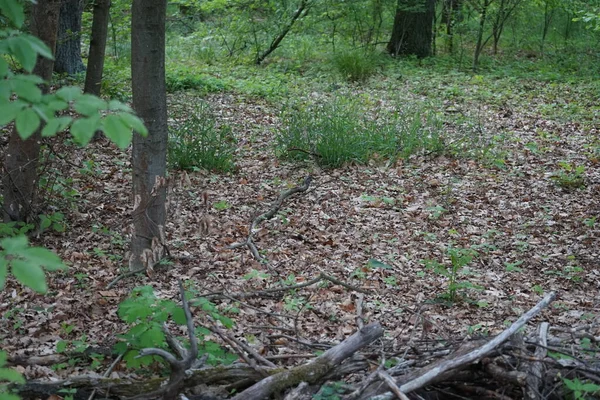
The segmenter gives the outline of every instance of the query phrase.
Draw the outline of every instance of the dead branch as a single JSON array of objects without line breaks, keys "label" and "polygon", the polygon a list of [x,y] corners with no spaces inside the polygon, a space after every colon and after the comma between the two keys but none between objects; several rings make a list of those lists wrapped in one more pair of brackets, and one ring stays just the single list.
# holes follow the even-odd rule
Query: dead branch
[{"label": "dead branch", "polygon": [[320,273],[319,276],[306,282],[293,285],[284,285],[280,287],[254,291],[250,292],[234,293],[228,294],[223,291],[207,293],[197,297],[203,297],[211,300],[223,298],[236,299],[269,296],[274,294],[308,287],[323,281],[327,281],[344,287],[349,290],[365,294],[372,294],[370,291],[351,285],[324,273]]},{"label": "dead branch", "polygon": [[[425,372],[417,370],[404,380],[406,382],[399,387],[401,392],[405,394],[418,389],[440,379],[443,374],[452,370],[464,367],[482,358],[508,339],[530,320],[553,301],[556,293],[552,292],[547,295],[535,306],[524,314],[514,323],[500,334],[493,339],[476,349],[458,357],[447,360],[442,360],[424,368]],[[368,398],[373,397],[373,400],[391,400],[394,395],[388,392],[379,395],[385,388],[379,384],[375,391],[366,391],[362,398]]]},{"label": "dead branch", "polygon": [[[543,397],[540,391],[545,368],[543,363],[540,361],[532,361],[530,364],[526,381],[527,385],[525,391],[525,399],[534,400],[542,399]],[[537,346],[533,356],[539,360],[543,360],[545,357],[547,352],[545,348],[547,344],[547,337],[549,326],[548,322],[543,322],[538,326],[537,333],[537,342],[542,346]]]},{"label": "dead branch", "polygon": [[188,334],[190,342],[190,350],[186,351],[181,347],[177,346],[175,350],[184,356],[180,361],[170,353],[162,349],[154,348],[147,348],[140,351],[139,357],[150,355],[157,355],[162,357],[169,363],[171,370],[169,381],[166,385],[159,389],[150,393],[141,394],[133,397],[132,399],[161,397],[164,400],[175,400],[177,397],[182,386],[188,370],[192,367],[198,356],[198,344],[195,332],[193,320],[188,302],[185,296],[185,291],[181,279],[179,285],[180,294],[187,324]]},{"label": "dead branch", "polygon": [[259,400],[268,398],[273,394],[298,385],[302,382],[306,382],[310,384],[318,382],[337,365],[361,348],[382,336],[383,332],[381,325],[377,323],[373,323],[364,327],[338,345],[330,349],[314,360],[308,363],[277,374],[264,379],[256,384],[235,396],[232,400]]},{"label": "dead branch", "polygon": [[251,251],[253,255],[258,261],[262,261],[263,259],[260,255],[253,241],[253,236],[259,224],[266,220],[271,219],[280,209],[284,201],[295,193],[304,192],[308,189],[313,178],[310,175],[305,177],[303,183],[300,185],[296,186],[281,193],[268,211],[260,215],[253,220],[250,226],[248,236],[244,242],[235,243],[227,247],[229,249],[233,249],[246,246]]}]

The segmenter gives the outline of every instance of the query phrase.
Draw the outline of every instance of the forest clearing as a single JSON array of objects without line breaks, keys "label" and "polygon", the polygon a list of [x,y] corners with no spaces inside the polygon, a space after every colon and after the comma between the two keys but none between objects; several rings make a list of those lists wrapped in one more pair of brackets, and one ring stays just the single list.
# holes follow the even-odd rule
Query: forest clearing
[{"label": "forest clearing", "polygon": [[[241,47],[235,62],[212,55],[199,61],[201,49],[171,23],[166,50],[166,97],[168,136],[167,172],[149,191],[165,190],[165,221],[144,260],[144,269],[132,271],[131,246],[135,222],[153,206],[154,196],[140,201],[132,190],[134,169],[131,146],[109,133],[91,142],[71,132],[41,139],[37,215],[21,225],[5,220],[2,237],[3,288],[0,294],[0,347],[7,355],[7,371],[18,371],[28,382],[1,375],[17,385],[0,387],[24,398],[134,398],[245,399],[490,398],[573,399],[596,398],[600,389],[600,88],[596,31],[582,29],[574,51],[567,54],[559,39],[529,54],[506,39],[506,55],[482,49],[477,71],[457,53],[420,58],[366,53],[373,65],[364,78],[360,67],[339,68],[344,62],[306,47],[311,33],[303,30],[255,66],[247,62]],[[69,268],[53,271],[47,266],[45,295],[14,266],[15,260],[30,260],[18,238],[25,232],[31,244],[54,251]],[[131,89],[122,58],[107,56],[102,95],[131,104]],[[83,76],[55,75],[50,92],[68,84],[81,85]],[[2,156],[6,158],[13,123],[2,126]],[[77,120],[75,110],[64,111]]]}]

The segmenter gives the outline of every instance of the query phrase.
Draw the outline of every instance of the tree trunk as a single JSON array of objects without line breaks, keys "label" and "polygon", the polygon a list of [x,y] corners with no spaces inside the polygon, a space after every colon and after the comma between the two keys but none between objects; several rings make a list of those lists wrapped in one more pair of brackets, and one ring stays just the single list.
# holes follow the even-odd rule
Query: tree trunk
[{"label": "tree trunk", "polygon": [[487,41],[483,40],[485,25],[487,19],[487,15],[489,6],[493,0],[484,0],[482,7],[479,11],[480,13],[479,26],[477,36],[477,41],[474,54],[473,63],[473,71],[477,71],[479,64],[479,58],[481,54],[482,50],[485,45]]},{"label": "tree trunk", "polygon": [[454,48],[454,26],[459,16],[460,9],[462,0],[444,0],[442,6],[442,15],[441,22],[445,25],[446,29],[446,41],[447,49],[448,53],[453,54]]},{"label": "tree trunk", "polygon": [[[15,221],[26,222],[34,213],[36,192],[38,180],[38,164],[41,142],[41,125],[39,130],[26,140],[22,141],[15,128],[11,133],[5,159],[3,218],[5,222]],[[58,24],[61,0],[40,0],[32,6],[30,17],[31,33],[46,43],[54,54],[56,48]],[[55,61],[38,56],[33,73],[41,77],[48,82],[51,78]],[[48,85],[43,85],[42,91],[48,93]]]},{"label": "tree trunk", "polygon": [[435,5],[435,0],[398,0],[392,35],[387,47],[388,52],[393,55],[415,55],[420,58],[429,57],[432,52],[432,36]]},{"label": "tree trunk", "polygon": [[165,242],[164,228],[166,217],[166,187],[167,121],[166,91],[165,78],[165,38],[166,0],[133,0],[131,40],[133,106],[138,115],[145,123],[149,133],[145,138],[135,132],[133,139],[132,167],[133,171],[134,219],[134,231],[132,239],[132,252],[129,262],[130,270],[150,269],[159,261],[163,254]]},{"label": "tree trunk", "polygon": [[81,55],[81,40],[80,36],[82,20],[83,4],[83,0],[63,0],[60,11],[58,37],[55,56],[54,71],[58,73],[66,73],[70,75],[85,71]]},{"label": "tree trunk", "polygon": [[110,0],[95,0],[93,6],[93,18],[91,30],[91,35],[88,59],[84,92],[100,96],[106,45],[107,41],[108,27],[111,3]]}]

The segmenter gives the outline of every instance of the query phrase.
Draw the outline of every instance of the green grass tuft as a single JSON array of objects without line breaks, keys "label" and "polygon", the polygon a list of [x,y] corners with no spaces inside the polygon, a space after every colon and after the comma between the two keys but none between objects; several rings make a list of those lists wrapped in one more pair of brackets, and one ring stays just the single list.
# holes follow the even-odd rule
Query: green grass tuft
[{"label": "green grass tuft", "polygon": [[189,170],[204,169],[213,171],[228,172],[235,168],[233,156],[235,148],[235,141],[229,126],[218,126],[207,103],[201,102],[190,107],[171,112],[171,121],[169,131],[168,159],[172,168],[177,169]]}]

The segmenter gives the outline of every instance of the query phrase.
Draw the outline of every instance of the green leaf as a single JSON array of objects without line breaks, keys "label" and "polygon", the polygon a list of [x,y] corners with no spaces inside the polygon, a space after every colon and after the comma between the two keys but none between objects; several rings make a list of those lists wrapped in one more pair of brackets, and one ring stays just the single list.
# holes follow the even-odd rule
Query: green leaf
[{"label": "green leaf", "polygon": [[98,114],[88,118],[80,118],[74,121],[71,126],[70,131],[71,134],[78,143],[83,146],[88,144],[94,135],[95,131],[99,128],[100,122],[100,115]]},{"label": "green leaf", "polygon": [[67,346],[67,342],[63,340],[61,340],[57,342],[56,347],[56,351],[57,353],[61,353],[65,351]]},{"label": "green leaf", "polygon": [[41,266],[29,263],[23,260],[15,259],[11,261],[12,273],[19,282],[39,293],[45,293],[47,290],[47,286],[44,272]]},{"label": "green leaf", "polygon": [[6,125],[16,118],[17,116],[26,105],[21,101],[16,101],[1,105],[2,111],[0,114],[0,126]]},{"label": "green leaf", "polygon": [[81,90],[79,87],[71,86],[66,86],[68,87],[63,87],[56,92],[56,96],[63,100],[67,102],[73,101],[77,99],[82,96]]},{"label": "green leaf", "polygon": [[11,21],[16,28],[20,28],[24,22],[24,10],[22,5],[18,1],[12,0],[0,0],[0,9],[5,16]]},{"label": "green leaf", "polygon": [[0,368],[0,381],[7,381],[19,384],[24,384],[25,380],[21,374],[15,370],[10,368]]},{"label": "green leaf", "polygon": [[4,59],[5,58],[0,57],[0,78],[3,79],[7,75],[9,71],[8,64]]},{"label": "green leaf", "polygon": [[[3,254],[1,255],[0,256],[0,289],[1,291],[4,287],[5,283],[7,274],[7,269],[8,264],[7,260]],[[0,363],[1,366],[3,364],[1,363]]]},{"label": "green leaf", "polygon": [[17,395],[5,393],[0,393],[0,400],[21,400],[21,398]]},{"label": "green leaf", "polygon": [[67,268],[58,255],[47,249],[40,247],[30,247],[23,250],[20,255],[31,263],[36,265],[40,265],[46,267],[44,268],[50,271],[63,270]]},{"label": "green leaf", "polygon": [[172,312],[172,318],[175,323],[179,325],[186,325],[187,321],[186,320],[184,309],[180,307],[176,307]]},{"label": "green leaf", "polygon": [[30,42],[21,36],[18,36],[7,39],[10,50],[11,49],[12,53],[26,71],[31,73],[35,65],[37,59],[37,55],[32,46]]},{"label": "green leaf", "polygon": [[41,56],[50,60],[54,60],[54,57],[50,48],[40,39],[32,35],[22,34],[21,36],[27,40],[35,52]]},{"label": "green leaf", "polygon": [[20,137],[25,140],[31,136],[36,130],[39,126],[41,121],[39,116],[33,109],[29,108],[25,108],[18,114],[15,120],[16,129]]},{"label": "green leaf", "polygon": [[[0,79],[0,104],[5,104],[9,102],[12,94],[12,87],[11,80],[9,79]],[[1,118],[1,113],[0,116]]]},{"label": "green leaf", "polygon": [[133,110],[126,104],[116,100],[109,100],[108,107],[109,110],[114,111],[124,111],[128,113],[133,113]]},{"label": "green leaf", "polygon": [[14,79],[12,82],[13,91],[20,97],[32,103],[37,103],[41,101],[42,97],[42,92],[40,88],[34,83],[24,80],[18,79]]},{"label": "green leaf", "polygon": [[7,360],[7,356],[6,352],[0,350],[0,367],[5,365],[5,364]]},{"label": "green leaf", "polygon": [[366,267],[375,269],[377,268],[386,269],[393,269],[393,267],[389,265],[377,260],[378,259],[370,259],[367,263]]},{"label": "green leaf", "polygon": [[88,94],[82,94],[76,101],[74,105],[74,109],[80,114],[87,116],[91,116],[97,114],[101,110],[105,110],[107,107],[107,102],[95,96]]},{"label": "green leaf", "polygon": [[9,254],[15,254],[28,247],[28,238],[24,235],[13,237],[8,237],[0,240],[0,246]]},{"label": "green leaf", "polygon": [[164,333],[161,328],[158,324],[145,331],[140,337],[140,345],[144,347],[157,347],[164,343],[165,339]]},{"label": "green leaf", "polygon": [[64,130],[68,127],[72,120],[72,118],[67,116],[57,117],[59,118],[50,119],[44,127],[41,132],[43,137],[54,136],[58,132],[60,132]]},{"label": "green leaf", "polygon": [[119,148],[124,149],[131,143],[132,137],[132,130],[127,124],[125,120],[119,115],[111,114],[106,117],[103,121],[102,129],[106,136],[118,146]]},{"label": "green leaf", "polygon": [[142,120],[133,114],[123,113],[118,114],[124,119],[125,123],[135,131],[143,136],[147,136],[148,135],[148,131],[144,124]]}]

